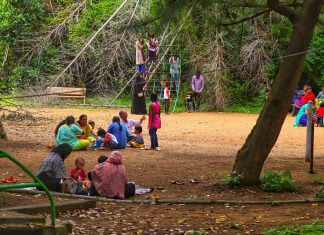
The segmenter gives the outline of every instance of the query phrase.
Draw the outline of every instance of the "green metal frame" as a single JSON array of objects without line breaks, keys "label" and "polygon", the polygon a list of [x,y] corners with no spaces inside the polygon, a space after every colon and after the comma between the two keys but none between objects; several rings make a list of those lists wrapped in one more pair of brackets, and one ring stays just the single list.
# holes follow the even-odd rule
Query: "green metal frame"
[{"label": "green metal frame", "polygon": [[32,177],[35,182],[33,183],[10,184],[8,185],[0,185],[0,191],[3,190],[17,188],[37,187],[42,189],[47,195],[50,201],[51,207],[51,223],[54,227],[55,225],[56,209],[54,199],[52,195],[48,189],[32,172],[20,162],[9,154],[2,150],[0,150],[0,158],[7,158],[18,166],[23,170],[31,177]]},{"label": "green metal frame", "polygon": [[172,112],[176,112],[174,111],[176,110],[179,96],[180,87],[182,87],[182,75],[181,77],[182,71],[182,51],[180,46],[178,49],[178,55],[180,62],[179,74],[178,81],[178,89],[176,91],[176,99],[174,103],[173,110]]}]

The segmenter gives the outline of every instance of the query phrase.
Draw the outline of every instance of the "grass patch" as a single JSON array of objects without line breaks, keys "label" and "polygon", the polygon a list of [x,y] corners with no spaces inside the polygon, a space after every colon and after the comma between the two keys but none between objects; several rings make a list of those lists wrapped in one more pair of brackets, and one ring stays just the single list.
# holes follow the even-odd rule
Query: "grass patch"
[{"label": "grass patch", "polygon": [[289,171],[288,170],[286,171],[277,173],[277,172],[266,171],[260,180],[261,182],[261,186],[264,191],[273,192],[293,191],[296,191],[296,187],[291,175]]},{"label": "grass patch", "polygon": [[309,225],[293,226],[283,226],[283,225],[275,227],[276,228],[271,228],[267,230],[262,233],[264,235],[296,235],[300,234],[307,235],[320,235],[324,234],[324,224],[322,221],[318,220]]},{"label": "grass patch", "polygon": [[324,186],[321,186],[319,191],[317,193],[316,191],[315,198],[320,199],[324,199]]},{"label": "grass patch", "polygon": [[260,113],[262,110],[264,103],[265,102],[261,100],[257,97],[247,100],[243,100],[234,103],[228,107],[223,108],[221,111],[225,112],[240,113]]},{"label": "grass patch", "polygon": [[319,185],[324,186],[324,179],[322,178],[320,179],[314,179],[314,183]]},{"label": "grass patch", "polygon": [[230,176],[226,176],[224,180],[226,185],[230,187],[241,186],[244,176],[243,178],[243,174],[238,174],[238,173],[234,171]]}]

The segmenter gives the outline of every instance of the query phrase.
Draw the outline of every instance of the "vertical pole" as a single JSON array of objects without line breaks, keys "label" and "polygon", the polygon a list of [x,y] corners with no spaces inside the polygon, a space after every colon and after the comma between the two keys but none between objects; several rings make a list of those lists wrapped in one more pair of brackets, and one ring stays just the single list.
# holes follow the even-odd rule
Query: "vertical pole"
[{"label": "vertical pole", "polygon": [[314,129],[313,127],[312,129],[313,123],[312,117],[313,109],[313,101],[308,101],[308,106],[306,112],[307,110],[307,122],[306,139],[306,146],[305,161],[309,163],[312,157],[313,152],[312,145],[312,137]]},{"label": "vertical pole", "polygon": [[309,172],[310,174],[314,174],[315,173],[313,168],[314,164],[313,160],[314,156],[313,157],[314,145],[314,124],[312,124],[311,130],[312,128],[311,143],[311,148],[310,163],[310,168]]}]

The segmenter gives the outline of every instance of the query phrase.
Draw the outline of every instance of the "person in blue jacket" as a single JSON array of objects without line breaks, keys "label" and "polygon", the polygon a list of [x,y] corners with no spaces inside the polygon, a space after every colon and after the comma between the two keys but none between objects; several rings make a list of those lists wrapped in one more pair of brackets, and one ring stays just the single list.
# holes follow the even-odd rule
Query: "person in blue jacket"
[{"label": "person in blue jacket", "polygon": [[124,124],[120,124],[120,119],[118,116],[114,116],[112,120],[113,123],[109,125],[107,132],[108,132],[115,136],[118,142],[118,144],[113,144],[111,147],[111,148],[116,149],[123,149],[126,147],[127,143],[127,137],[129,137],[129,132],[128,134],[127,128]]}]

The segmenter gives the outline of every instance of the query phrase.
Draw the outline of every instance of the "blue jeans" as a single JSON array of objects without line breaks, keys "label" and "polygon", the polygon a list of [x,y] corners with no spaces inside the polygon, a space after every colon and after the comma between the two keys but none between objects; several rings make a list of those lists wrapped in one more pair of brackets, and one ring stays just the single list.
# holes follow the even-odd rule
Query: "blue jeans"
[{"label": "blue jeans", "polygon": [[176,91],[178,91],[179,83],[179,73],[171,73],[171,78],[173,83],[174,82],[176,87]]},{"label": "blue jeans", "polygon": [[158,128],[151,128],[153,129],[149,129],[149,133],[151,142],[151,148],[154,149],[158,147],[159,147],[158,144],[157,129]]}]

